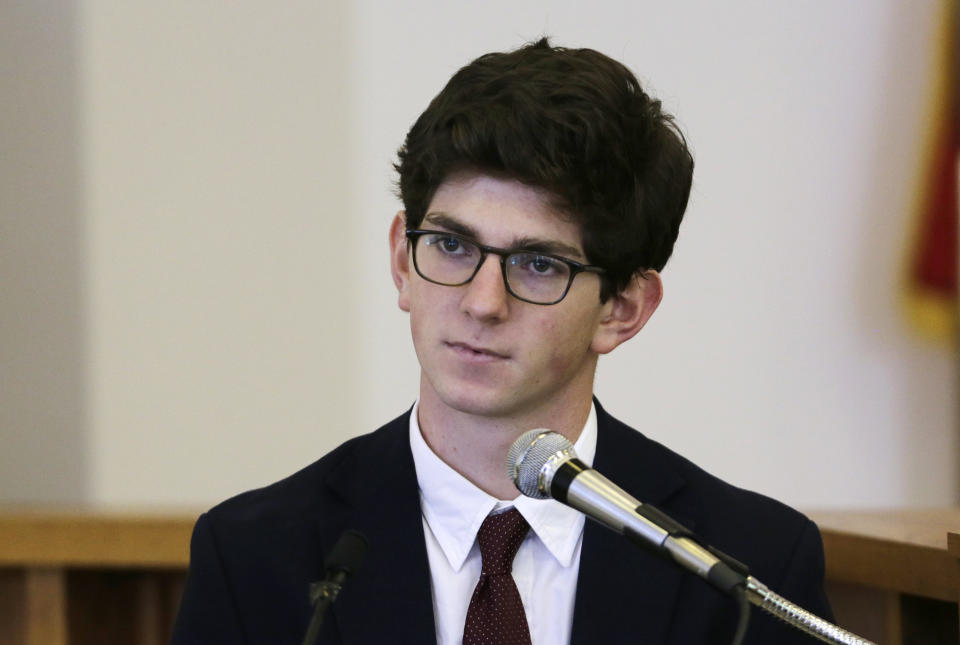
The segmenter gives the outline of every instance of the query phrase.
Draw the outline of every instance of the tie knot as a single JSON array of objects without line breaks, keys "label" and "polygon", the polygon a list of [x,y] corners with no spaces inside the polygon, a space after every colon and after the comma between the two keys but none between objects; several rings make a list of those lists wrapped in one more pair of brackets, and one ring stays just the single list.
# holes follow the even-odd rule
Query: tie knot
[{"label": "tie knot", "polygon": [[477,537],[482,559],[482,573],[490,575],[511,573],[513,560],[529,529],[529,525],[516,508],[512,508],[507,511],[497,514],[488,516],[481,525]]}]

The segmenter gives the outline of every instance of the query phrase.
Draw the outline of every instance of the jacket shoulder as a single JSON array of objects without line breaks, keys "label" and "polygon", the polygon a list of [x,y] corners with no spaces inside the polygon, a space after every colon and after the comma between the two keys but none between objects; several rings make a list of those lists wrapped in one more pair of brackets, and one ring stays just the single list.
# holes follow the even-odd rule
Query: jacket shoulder
[{"label": "jacket shoulder", "polygon": [[[604,412],[601,416],[608,441],[621,448],[616,451],[617,469],[624,470],[634,467],[647,472],[637,476],[641,488],[632,492],[644,503],[649,501],[682,524],[689,523],[691,529],[705,541],[774,579],[779,579],[785,574],[783,569],[800,546],[813,543],[813,558],[821,552],[819,534],[815,526],[806,516],[787,505],[766,495],[734,485],[711,473],[669,448],[647,437]],[[656,490],[662,499],[646,500],[641,496],[643,489]]]},{"label": "jacket shoulder", "polygon": [[[609,457],[616,476],[623,474],[637,486],[636,490],[627,489],[643,503],[649,502],[691,530],[705,544],[716,548],[746,565],[752,575],[778,593],[815,614],[831,621],[832,613],[823,589],[825,567],[822,543],[817,526],[800,512],[768,496],[736,486],[712,474],[669,448],[648,438],[604,412],[598,415],[604,433],[598,437],[598,458],[602,442],[608,443],[602,454]],[[787,628],[768,615],[757,615],[751,622],[749,643],[805,643],[806,636]],[[687,588],[692,607],[702,608],[715,601],[715,592],[707,586],[690,584]],[[644,490],[654,492],[653,499],[644,499]],[[681,636],[679,642],[693,642]],[[678,627],[677,635],[687,633]],[[731,611],[724,610],[723,615],[732,615]]]},{"label": "jacket shoulder", "polygon": [[335,502],[346,491],[360,490],[374,483],[364,479],[364,473],[378,473],[391,466],[400,451],[409,450],[407,433],[409,418],[409,411],[372,432],[350,439],[309,465],[283,479],[264,487],[243,492],[212,507],[206,514],[215,523],[251,523],[258,524],[316,515],[318,505]]}]

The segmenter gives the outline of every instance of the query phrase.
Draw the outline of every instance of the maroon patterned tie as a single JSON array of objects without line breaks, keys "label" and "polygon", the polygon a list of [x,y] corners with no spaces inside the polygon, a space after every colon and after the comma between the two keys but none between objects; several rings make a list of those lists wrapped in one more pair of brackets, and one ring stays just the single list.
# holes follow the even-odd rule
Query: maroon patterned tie
[{"label": "maroon patterned tie", "polygon": [[527,522],[514,507],[507,511],[486,517],[477,535],[482,561],[482,571],[470,601],[464,628],[463,645],[530,645],[531,640],[522,602],[511,572],[514,557],[529,529]]}]

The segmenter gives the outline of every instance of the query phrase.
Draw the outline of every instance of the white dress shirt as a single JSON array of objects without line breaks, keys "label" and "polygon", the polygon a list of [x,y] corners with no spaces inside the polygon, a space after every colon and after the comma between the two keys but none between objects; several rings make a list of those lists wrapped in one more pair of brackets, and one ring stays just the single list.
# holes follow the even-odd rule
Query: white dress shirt
[{"label": "white dress shirt", "polygon": [[[498,500],[481,490],[441,460],[430,448],[422,437],[417,418],[418,404],[415,404],[410,417],[410,441],[420,492],[422,518],[430,570],[437,641],[440,645],[460,644],[469,603],[481,571],[481,558],[476,538],[480,525],[492,511],[515,506],[531,527],[514,560],[513,573],[525,611],[533,645],[569,644],[585,518],[582,514],[553,500],[537,500],[521,495],[514,500]],[[595,454],[597,435],[596,413],[592,404],[587,421],[575,445],[576,452],[584,463],[591,465]]]}]

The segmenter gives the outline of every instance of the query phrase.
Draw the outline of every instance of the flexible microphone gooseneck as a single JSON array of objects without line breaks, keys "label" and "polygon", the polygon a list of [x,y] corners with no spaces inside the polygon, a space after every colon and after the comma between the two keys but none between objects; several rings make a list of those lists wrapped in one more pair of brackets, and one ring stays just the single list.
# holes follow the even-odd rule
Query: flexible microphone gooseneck
[{"label": "flexible microphone gooseneck", "polygon": [[840,645],[874,645],[806,611],[776,594],[750,575],[746,566],[717,550],[701,544],[694,534],[662,512],[649,504],[643,504],[608,479],[579,460],[571,442],[559,434],[543,428],[525,432],[512,444],[507,457],[508,475],[520,492],[527,496],[539,499],[552,498],[576,509],[642,547],[669,559],[706,580],[723,593],[739,596],[745,595],[748,601],[793,626],[824,642]]}]

